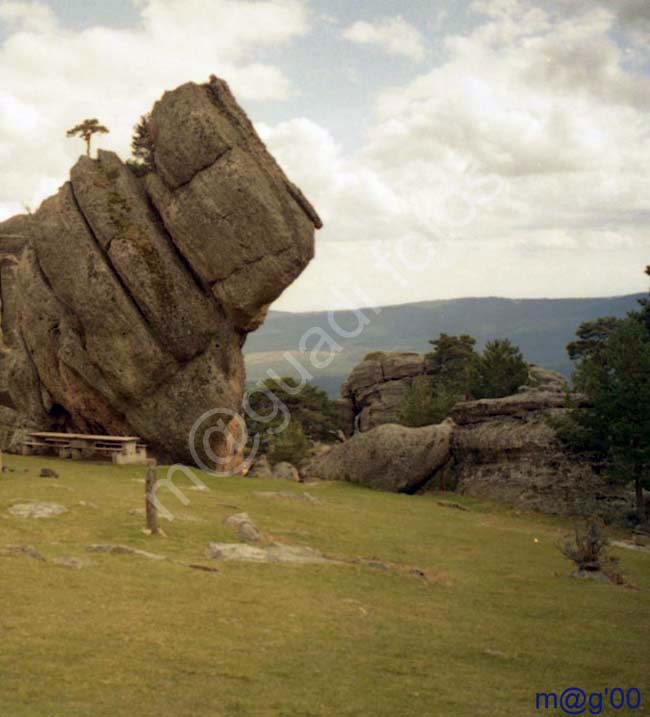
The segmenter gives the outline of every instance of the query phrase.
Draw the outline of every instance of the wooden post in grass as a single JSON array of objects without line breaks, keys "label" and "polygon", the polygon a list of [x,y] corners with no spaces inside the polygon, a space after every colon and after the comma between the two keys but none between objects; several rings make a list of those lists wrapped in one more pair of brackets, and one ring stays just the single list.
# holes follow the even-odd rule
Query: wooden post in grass
[{"label": "wooden post in grass", "polygon": [[156,485],[157,481],[156,474],[156,460],[150,459],[148,463],[145,485],[145,503],[147,528],[152,535],[158,535],[160,531],[158,525],[158,513],[156,503]]}]

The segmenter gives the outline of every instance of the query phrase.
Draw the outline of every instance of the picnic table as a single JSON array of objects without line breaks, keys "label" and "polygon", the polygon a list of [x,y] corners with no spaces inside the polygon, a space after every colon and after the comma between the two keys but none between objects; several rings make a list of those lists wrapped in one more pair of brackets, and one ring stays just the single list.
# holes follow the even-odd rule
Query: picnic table
[{"label": "picnic table", "polygon": [[146,446],[138,436],[118,436],[44,432],[29,432],[22,446],[22,455],[31,455],[49,450],[57,452],[60,458],[86,459],[96,455],[106,455],[111,457],[113,464],[147,464],[147,451]]}]

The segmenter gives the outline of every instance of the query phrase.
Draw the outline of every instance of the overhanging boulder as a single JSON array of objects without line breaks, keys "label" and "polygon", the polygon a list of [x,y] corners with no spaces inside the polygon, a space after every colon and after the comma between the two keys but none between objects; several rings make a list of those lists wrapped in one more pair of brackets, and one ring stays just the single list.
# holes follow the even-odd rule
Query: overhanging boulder
[{"label": "overhanging boulder", "polygon": [[[160,457],[188,462],[197,457],[221,456],[240,410],[245,379],[241,349],[247,333],[262,324],[269,304],[302,272],[314,254],[314,229],[321,226],[317,213],[274,161],[224,82],[214,77],[205,85],[189,83],[165,94],[154,108],[150,123],[155,169],[140,179],[112,152],[99,152],[97,160],[82,157],[71,171],[71,178],[32,215],[14,217],[0,225],[0,283],[2,340],[0,347],[0,418],[4,447],[14,446],[16,432],[27,428],[140,435]],[[190,434],[198,421],[194,449],[189,444]],[[212,430],[206,454],[203,438]]]}]

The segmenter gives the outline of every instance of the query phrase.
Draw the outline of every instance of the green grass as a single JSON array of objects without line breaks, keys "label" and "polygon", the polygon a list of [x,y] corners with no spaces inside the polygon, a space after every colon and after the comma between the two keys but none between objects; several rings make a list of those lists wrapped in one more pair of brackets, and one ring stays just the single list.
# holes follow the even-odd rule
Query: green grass
[{"label": "green grass", "polygon": [[[304,486],[268,481],[204,477],[210,492],[190,491],[187,479],[176,481],[191,502],[184,507],[171,493],[160,493],[164,503],[180,519],[161,522],[167,537],[144,536],[142,517],[129,512],[143,506],[143,469],[37,458],[5,458],[16,471],[0,475],[0,545],[32,544],[49,559],[44,563],[24,557],[0,557],[0,717],[140,717],[245,715],[294,717],[535,716],[535,693],[573,686],[599,691],[618,686],[644,688],[644,708],[633,713],[649,715],[650,554],[618,550],[624,571],[639,590],[568,579],[571,567],[554,546],[568,526],[552,519],[510,512],[473,501],[453,498],[470,509],[466,512],[439,505],[440,496],[412,497],[378,493],[343,484]],[[246,510],[266,536],[279,541],[314,547],[340,559],[378,559],[394,567],[387,572],[359,564],[300,566],[273,564],[218,563],[219,573],[197,572],[182,563],[203,562],[208,541],[237,541],[222,521],[230,514]],[[50,520],[24,520],[6,513],[12,503],[32,500],[57,501],[70,511]],[[87,554],[85,545],[102,542],[124,543],[170,557],[157,563],[130,555]],[[310,492],[320,503],[256,497],[259,490]],[[56,566],[51,559],[63,555],[91,558],[95,564],[78,571]],[[39,467],[53,466],[62,477],[57,481],[37,478]],[[426,580],[408,574],[415,567],[425,571]]]}]

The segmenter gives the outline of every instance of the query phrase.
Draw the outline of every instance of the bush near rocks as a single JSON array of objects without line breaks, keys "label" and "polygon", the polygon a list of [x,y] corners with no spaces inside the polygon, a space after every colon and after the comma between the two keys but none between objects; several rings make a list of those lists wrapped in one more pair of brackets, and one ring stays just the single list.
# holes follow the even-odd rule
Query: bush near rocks
[{"label": "bush near rocks", "polygon": [[571,576],[579,578],[601,576],[606,580],[620,584],[624,581],[618,569],[618,559],[608,554],[607,549],[609,540],[605,532],[604,525],[598,520],[592,519],[587,521],[582,525],[576,525],[574,539],[568,540],[558,547],[563,555],[574,563],[577,569]]},{"label": "bush near rocks", "polygon": [[272,465],[283,463],[298,464],[306,458],[309,452],[310,446],[309,440],[302,428],[301,424],[294,420],[292,420],[287,428],[282,432],[273,438],[269,454],[269,459]]},{"label": "bush near rocks", "polygon": [[341,427],[339,416],[335,402],[329,399],[326,393],[317,387],[307,383],[302,386],[295,378],[287,377],[279,380],[268,379],[262,384],[248,391],[245,398],[245,410],[247,428],[249,435],[259,435],[264,448],[268,448],[273,441],[272,429],[276,429],[282,426],[288,414],[292,423],[299,424],[303,432],[313,442],[334,442]]}]

